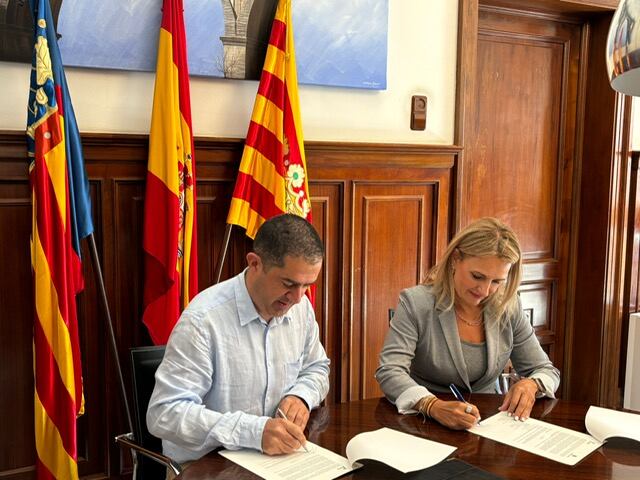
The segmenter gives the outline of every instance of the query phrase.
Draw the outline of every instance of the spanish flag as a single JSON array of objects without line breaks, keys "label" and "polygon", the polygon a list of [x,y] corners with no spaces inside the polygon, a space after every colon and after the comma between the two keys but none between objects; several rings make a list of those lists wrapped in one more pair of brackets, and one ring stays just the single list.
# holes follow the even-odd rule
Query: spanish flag
[{"label": "spanish flag", "polygon": [[311,205],[307,181],[305,157],[299,105],[295,54],[291,12],[291,0],[279,0],[272,28],[264,64],[228,216],[227,223],[238,225],[246,229],[246,235],[253,239],[262,223],[274,216],[284,213],[294,213],[311,221]]},{"label": "spanish flag", "polygon": [[76,417],[83,413],[83,392],[76,305],[76,296],[84,287],[79,241],[93,232],[89,187],[84,166],[80,138],[59,52],[49,0],[30,0],[35,26],[35,37],[28,109],[27,142],[31,161],[29,169],[32,192],[32,220],[31,257],[34,279],[35,317],[34,321],[35,441],[37,454],[36,469],[38,479],[78,479],[77,456]]},{"label": "spanish flag", "polygon": [[159,35],[156,78],[150,134],[148,166],[146,185],[143,247],[145,252],[144,320],[154,344],[165,344],[181,312],[197,292],[197,238],[196,217],[195,164],[191,122],[189,83],[182,0],[164,0],[161,26]]}]

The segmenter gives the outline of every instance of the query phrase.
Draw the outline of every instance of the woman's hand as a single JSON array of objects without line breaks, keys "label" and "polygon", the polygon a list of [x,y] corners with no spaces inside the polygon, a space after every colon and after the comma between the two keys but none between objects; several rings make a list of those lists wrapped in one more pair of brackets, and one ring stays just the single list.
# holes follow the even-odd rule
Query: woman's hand
[{"label": "woman's hand", "polygon": [[446,401],[438,399],[432,405],[430,411],[430,416],[441,424],[449,428],[457,430],[469,429],[476,425],[480,420],[480,416],[479,411],[476,406],[469,403],[465,403],[457,401]]},{"label": "woman's hand", "polygon": [[519,420],[523,421],[529,418],[530,413],[535,402],[538,389],[536,382],[529,378],[523,378],[516,383],[511,387],[506,395],[502,404],[499,408],[500,411],[507,411],[509,416],[513,416],[515,420]]}]

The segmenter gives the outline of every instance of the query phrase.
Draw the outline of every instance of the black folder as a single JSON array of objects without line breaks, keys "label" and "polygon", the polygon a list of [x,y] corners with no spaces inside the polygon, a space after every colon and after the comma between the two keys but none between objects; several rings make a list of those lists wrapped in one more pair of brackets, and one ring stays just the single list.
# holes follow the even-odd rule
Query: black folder
[{"label": "black folder", "polygon": [[399,479],[422,480],[503,480],[503,478],[458,459],[447,459],[431,467],[425,469],[404,474],[397,470],[381,462],[370,460],[359,460],[359,463],[363,464],[363,468],[352,472],[353,478],[361,478],[369,480],[388,480]]}]

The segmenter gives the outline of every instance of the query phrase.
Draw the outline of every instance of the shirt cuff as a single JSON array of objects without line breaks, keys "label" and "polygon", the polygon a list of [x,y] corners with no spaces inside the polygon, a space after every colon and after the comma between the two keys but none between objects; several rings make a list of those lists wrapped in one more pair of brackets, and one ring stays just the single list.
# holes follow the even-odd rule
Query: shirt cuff
[{"label": "shirt cuff", "polygon": [[416,385],[407,389],[396,398],[395,404],[400,414],[414,414],[419,412],[413,408],[419,400],[432,394],[425,386]]},{"label": "shirt cuff", "polygon": [[548,376],[541,372],[537,373],[532,375],[528,378],[534,378],[539,380],[543,386],[543,390],[536,393],[536,398],[548,397],[549,398],[555,399],[555,393],[548,386],[554,384],[553,380]]},{"label": "shirt cuff", "polygon": [[318,397],[302,385],[296,385],[283,395],[285,396],[294,396],[300,398],[305,404],[310,411],[319,405],[319,401],[315,401],[313,397]]},{"label": "shirt cuff", "polygon": [[223,445],[224,447],[229,449],[250,448],[255,450],[262,451],[262,439],[265,426],[270,417],[256,417],[252,415],[243,416],[239,421],[236,430],[238,433],[238,445]]}]

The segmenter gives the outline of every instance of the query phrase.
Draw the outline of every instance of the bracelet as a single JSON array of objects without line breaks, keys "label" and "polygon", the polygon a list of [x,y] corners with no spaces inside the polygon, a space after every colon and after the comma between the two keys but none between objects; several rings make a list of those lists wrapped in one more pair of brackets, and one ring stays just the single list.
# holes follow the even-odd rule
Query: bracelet
[{"label": "bracelet", "polygon": [[431,414],[432,407],[434,406],[436,402],[441,400],[434,396],[434,398],[429,404],[427,408],[426,414],[429,418],[433,418]]},{"label": "bracelet", "polygon": [[433,405],[438,399],[435,395],[431,395],[423,398],[419,403],[418,408],[419,412],[424,414],[427,417],[431,418],[430,412]]}]

